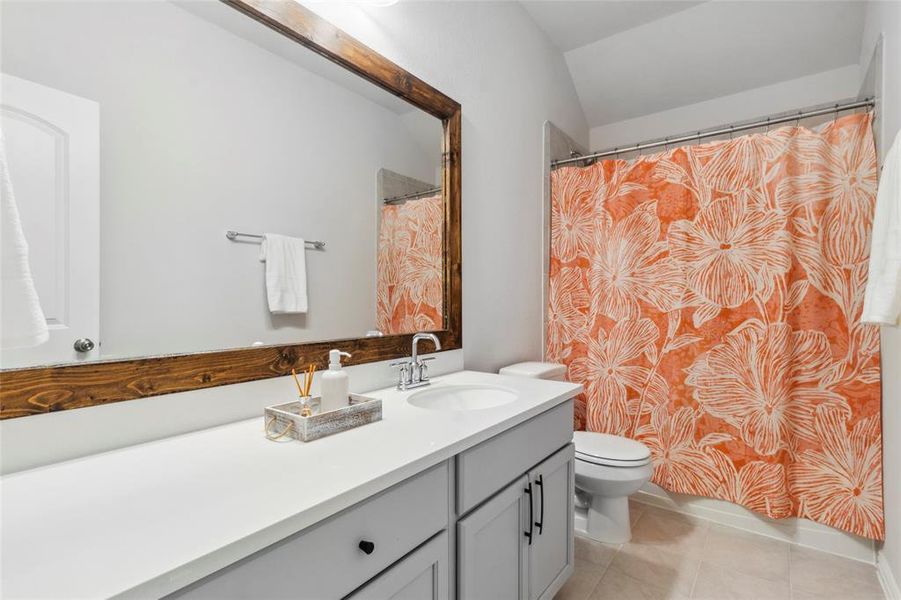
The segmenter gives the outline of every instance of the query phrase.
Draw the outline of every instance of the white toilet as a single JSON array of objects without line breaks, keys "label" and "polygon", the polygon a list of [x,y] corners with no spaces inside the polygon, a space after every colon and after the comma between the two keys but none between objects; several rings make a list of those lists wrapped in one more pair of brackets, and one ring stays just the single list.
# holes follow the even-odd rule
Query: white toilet
[{"label": "white toilet", "polygon": [[[576,431],[574,435],[575,453],[575,482],[576,490],[575,529],[590,538],[606,543],[624,543],[631,539],[631,531],[628,497],[639,489],[651,478],[653,471],[649,448],[642,443],[624,437],[594,432]],[[523,362],[500,369],[499,374],[546,379],[563,380],[566,372],[565,365],[537,362]]]},{"label": "white toilet", "polygon": [[624,437],[594,432],[574,431],[576,503],[575,528],[591,538],[608,543],[624,543],[631,539],[631,531],[628,497],[649,481],[653,473],[649,449],[642,443]]}]

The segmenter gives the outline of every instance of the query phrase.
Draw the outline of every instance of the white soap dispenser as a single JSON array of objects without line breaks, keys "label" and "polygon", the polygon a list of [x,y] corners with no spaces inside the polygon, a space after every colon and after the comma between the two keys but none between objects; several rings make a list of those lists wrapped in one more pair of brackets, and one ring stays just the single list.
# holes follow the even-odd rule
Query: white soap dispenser
[{"label": "white soap dispenser", "polygon": [[333,411],[348,405],[349,389],[349,377],[342,367],[341,356],[351,358],[351,354],[333,348],[329,353],[329,369],[322,374],[320,383],[321,397],[320,412]]}]

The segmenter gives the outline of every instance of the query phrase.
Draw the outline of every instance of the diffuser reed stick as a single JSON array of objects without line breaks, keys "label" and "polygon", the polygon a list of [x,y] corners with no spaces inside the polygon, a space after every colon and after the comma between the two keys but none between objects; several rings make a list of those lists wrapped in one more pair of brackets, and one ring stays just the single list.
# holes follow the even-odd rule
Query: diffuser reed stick
[{"label": "diffuser reed stick", "polygon": [[315,366],[312,362],[307,369],[305,380],[305,395],[309,396],[311,389],[315,370]]},{"label": "diffuser reed stick", "polygon": [[298,392],[301,397],[305,396],[304,389],[301,384],[297,376],[296,371],[293,367],[291,373],[297,388]]}]

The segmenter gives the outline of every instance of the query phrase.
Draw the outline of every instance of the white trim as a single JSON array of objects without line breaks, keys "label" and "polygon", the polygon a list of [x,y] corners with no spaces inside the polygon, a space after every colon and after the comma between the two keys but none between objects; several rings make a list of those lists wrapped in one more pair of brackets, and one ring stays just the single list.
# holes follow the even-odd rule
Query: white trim
[{"label": "white trim", "polygon": [[630,497],[633,501],[684,514],[765,536],[870,564],[876,564],[875,542],[852,535],[812,521],[794,518],[781,520],[769,519],[732,503],[719,500],[662,492],[647,486]]},{"label": "white trim", "polygon": [[883,590],[886,600],[901,600],[901,588],[895,578],[894,574],[891,570],[889,563],[885,556],[884,551],[880,550],[877,553],[877,560],[876,565],[878,578]]}]

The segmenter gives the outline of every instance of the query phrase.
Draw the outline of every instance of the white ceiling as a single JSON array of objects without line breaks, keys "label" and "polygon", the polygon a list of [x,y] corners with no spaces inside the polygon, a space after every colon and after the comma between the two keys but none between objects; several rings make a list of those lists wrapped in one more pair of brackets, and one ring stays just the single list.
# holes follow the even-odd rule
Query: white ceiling
[{"label": "white ceiling", "polygon": [[859,58],[865,7],[865,2],[824,0],[764,1],[749,0],[694,2],[624,1],[582,1],[523,1],[524,8],[563,52],[589,125],[593,127],[650,114],[857,63]]},{"label": "white ceiling", "polygon": [[701,3],[704,0],[648,0],[644,1],[628,0],[589,1],[584,0],[523,0],[521,3],[558,48],[565,52],[620,32],[651,22]]}]

